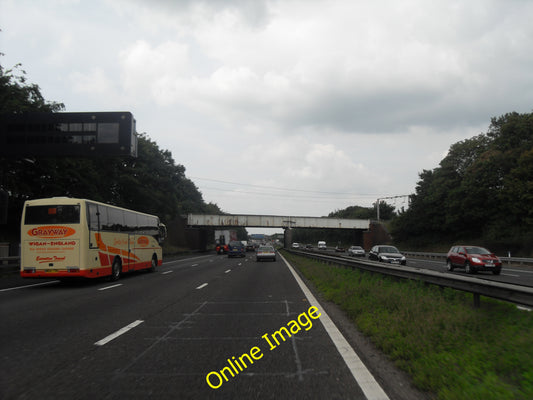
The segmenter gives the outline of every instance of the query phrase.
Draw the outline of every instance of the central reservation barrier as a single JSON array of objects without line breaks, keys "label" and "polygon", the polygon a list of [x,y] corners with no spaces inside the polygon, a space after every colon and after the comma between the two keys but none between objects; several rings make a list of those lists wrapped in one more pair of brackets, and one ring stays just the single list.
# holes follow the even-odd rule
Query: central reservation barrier
[{"label": "central reservation barrier", "polygon": [[524,286],[478,279],[472,277],[456,275],[447,273],[404,266],[398,266],[374,261],[354,259],[355,260],[313,252],[312,253],[290,249],[286,251],[320,261],[330,264],[334,264],[354,269],[359,269],[396,277],[421,281],[426,283],[471,293],[473,294],[475,307],[480,307],[480,295],[530,307],[533,307],[533,288]]}]

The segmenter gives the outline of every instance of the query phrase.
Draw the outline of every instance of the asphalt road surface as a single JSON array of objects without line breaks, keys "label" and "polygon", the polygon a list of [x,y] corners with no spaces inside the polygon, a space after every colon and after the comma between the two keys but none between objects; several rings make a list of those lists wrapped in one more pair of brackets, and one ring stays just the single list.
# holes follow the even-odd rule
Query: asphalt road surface
[{"label": "asphalt road surface", "polygon": [[102,280],[72,283],[27,280],[17,288],[4,284],[0,292],[1,342],[0,377],[0,399],[334,399],[358,399],[399,398],[375,381],[346,342],[337,345],[324,326],[330,326],[327,315],[311,294],[304,292],[288,267],[279,256],[276,262],[256,262],[252,252],[245,258],[228,258],[224,256],[207,255],[167,262],[154,273],[143,272],[124,276],[117,282]]}]

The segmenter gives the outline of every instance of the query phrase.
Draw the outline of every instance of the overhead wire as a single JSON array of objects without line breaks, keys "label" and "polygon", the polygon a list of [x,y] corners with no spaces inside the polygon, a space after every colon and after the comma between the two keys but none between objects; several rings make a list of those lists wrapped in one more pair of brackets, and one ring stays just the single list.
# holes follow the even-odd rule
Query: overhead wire
[{"label": "overhead wire", "polygon": [[[258,185],[246,183],[239,182],[235,182],[213,179],[209,178],[195,177],[189,177],[192,179],[202,180],[207,181],[235,185],[255,188],[275,190],[288,192],[307,193],[323,194],[330,195],[350,196],[350,200],[354,197],[374,197],[379,196],[382,194],[372,193],[365,194],[353,192],[341,192],[319,191],[315,190],[295,189],[291,189],[287,188],[263,185]],[[245,193],[260,194],[260,192],[247,192],[241,191],[241,193]],[[220,189],[210,188],[214,190],[229,191],[231,190]],[[307,196],[298,196],[301,198],[310,198]],[[269,193],[264,195],[273,195]],[[321,198],[328,198],[326,197],[318,197]],[[340,199],[337,196],[336,199]]]},{"label": "overhead wire", "polygon": [[336,201],[343,200],[352,201],[358,197],[351,196],[349,197],[341,197],[337,196],[333,197],[319,196],[300,196],[290,195],[279,193],[274,193],[258,192],[242,190],[231,190],[204,186],[200,188],[203,190],[220,191],[229,194],[227,195],[247,194],[257,196],[271,197],[278,198],[300,200],[313,200],[332,201]]}]

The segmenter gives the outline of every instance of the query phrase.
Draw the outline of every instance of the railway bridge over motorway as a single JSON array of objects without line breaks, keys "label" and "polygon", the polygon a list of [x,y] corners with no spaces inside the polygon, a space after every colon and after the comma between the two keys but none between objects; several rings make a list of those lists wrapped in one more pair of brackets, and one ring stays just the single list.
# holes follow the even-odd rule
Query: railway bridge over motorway
[{"label": "railway bridge over motorway", "polygon": [[370,220],[366,219],[347,219],[316,217],[286,216],[262,215],[239,215],[235,214],[223,215],[188,214],[187,219],[187,225],[191,227],[225,228],[232,227],[251,227],[284,228],[284,243],[287,247],[292,241],[291,228],[349,229],[355,230],[356,234],[360,236],[363,243],[363,233],[370,231]]}]

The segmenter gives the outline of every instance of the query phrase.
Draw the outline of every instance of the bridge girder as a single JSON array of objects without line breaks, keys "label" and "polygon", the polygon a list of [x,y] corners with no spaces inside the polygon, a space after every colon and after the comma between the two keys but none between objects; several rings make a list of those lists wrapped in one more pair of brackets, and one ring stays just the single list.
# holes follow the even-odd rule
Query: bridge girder
[{"label": "bridge girder", "polygon": [[204,214],[188,214],[187,219],[188,226],[205,227],[254,227],[277,228],[311,228],[334,229],[347,229],[368,230],[370,226],[370,220],[358,219],[342,219],[336,218],[314,217],[288,216],[260,215],[230,214],[226,215]]}]

